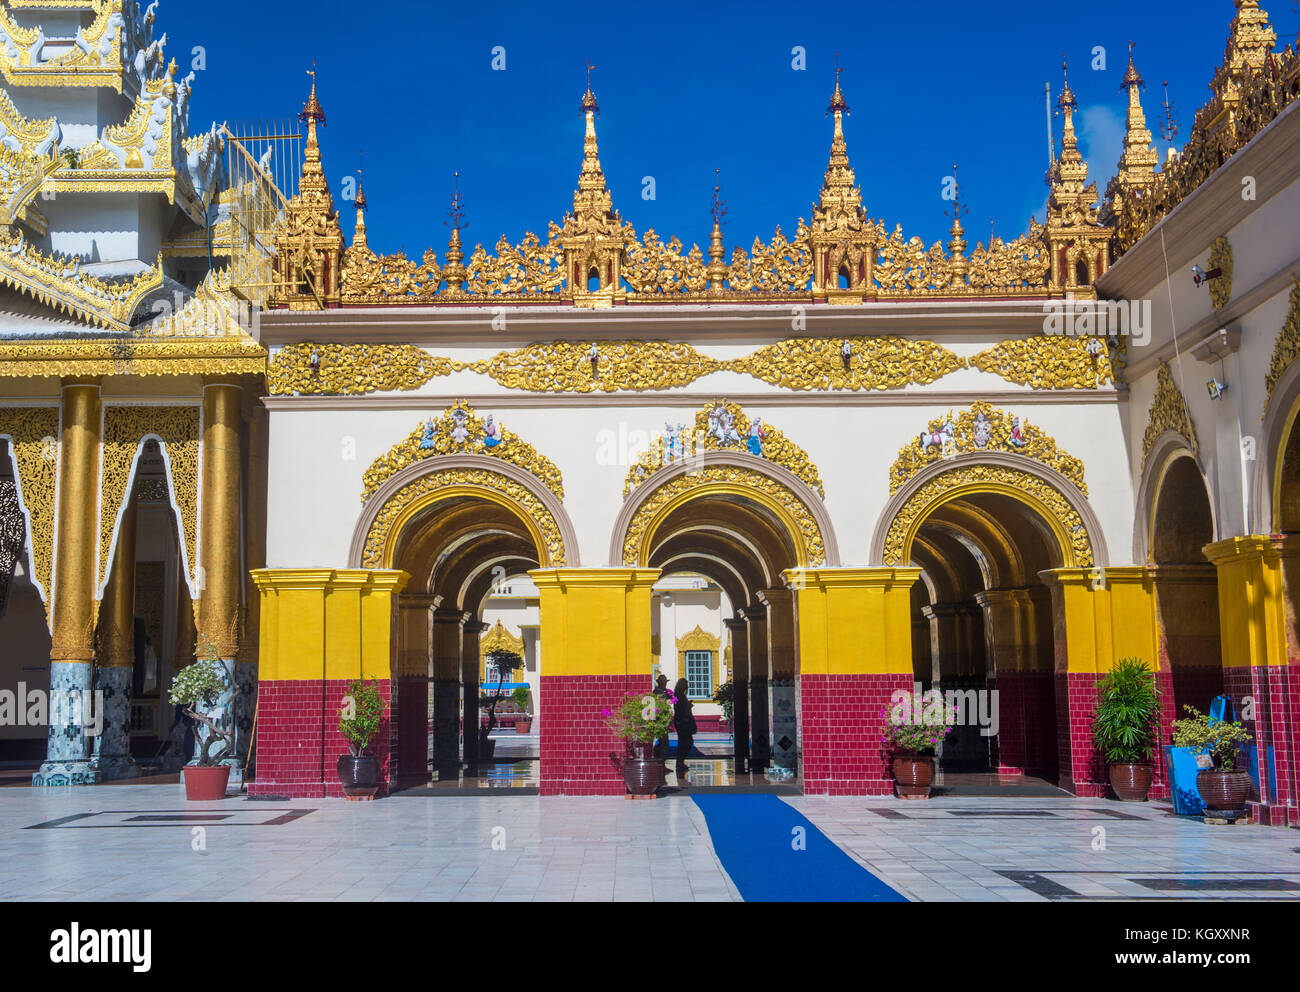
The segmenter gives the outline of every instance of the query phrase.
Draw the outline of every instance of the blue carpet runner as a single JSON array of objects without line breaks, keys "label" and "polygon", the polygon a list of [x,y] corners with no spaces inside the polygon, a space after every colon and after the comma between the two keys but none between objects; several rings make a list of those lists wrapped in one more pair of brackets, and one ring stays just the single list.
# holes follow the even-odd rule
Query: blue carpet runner
[{"label": "blue carpet runner", "polygon": [[855,862],[795,809],[772,794],[710,795],[691,796],[704,814],[716,853],[745,901],[834,902],[907,902],[906,898]]}]

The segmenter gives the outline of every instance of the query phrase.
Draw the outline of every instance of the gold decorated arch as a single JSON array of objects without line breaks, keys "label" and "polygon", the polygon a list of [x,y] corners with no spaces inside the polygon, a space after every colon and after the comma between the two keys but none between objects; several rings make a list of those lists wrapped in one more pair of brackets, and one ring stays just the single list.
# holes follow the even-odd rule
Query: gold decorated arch
[{"label": "gold decorated arch", "polygon": [[629,566],[644,566],[648,563],[656,532],[672,513],[688,503],[708,497],[741,498],[757,503],[775,515],[785,527],[795,547],[798,568],[825,565],[827,538],[809,506],[790,488],[768,475],[756,470],[729,465],[710,465],[671,477],[659,486],[638,506],[625,531],[623,549],[623,564]]},{"label": "gold decorated arch", "polygon": [[485,469],[467,468],[449,468],[417,477],[403,486],[387,499],[368,529],[362,553],[361,567],[371,569],[389,569],[394,567],[398,540],[407,526],[422,511],[441,502],[462,497],[478,498],[502,507],[517,517],[526,529],[536,548],[542,569],[566,565],[566,549],[562,531],[554,516],[537,494],[521,483],[503,474]]},{"label": "gold decorated arch", "polygon": [[959,466],[928,479],[912,492],[893,516],[884,540],[883,565],[902,568],[911,562],[912,547],[919,531],[929,516],[941,506],[969,496],[991,494],[1009,497],[1036,512],[1050,529],[1059,548],[1064,568],[1093,567],[1096,563],[1091,537],[1081,515],[1059,489],[1037,474],[1003,465],[978,463]]},{"label": "gold decorated arch", "polygon": [[46,606],[48,622],[52,584],[59,427],[59,409],[44,407],[0,408],[0,437],[8,439],[18,487],[19,503],[27,518],[26,540],[30,555],[30,565],[36,586]]}]

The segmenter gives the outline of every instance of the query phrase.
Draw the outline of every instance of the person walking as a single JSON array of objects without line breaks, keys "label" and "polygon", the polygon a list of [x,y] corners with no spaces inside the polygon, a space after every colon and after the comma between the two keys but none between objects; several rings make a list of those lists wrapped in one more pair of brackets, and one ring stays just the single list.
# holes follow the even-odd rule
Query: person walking
[{"label": "person walking", "polygon": [[677,749],[676,772],[679,782],[684,780],[688,767],[685,760],[691,750],[697,727],[691,703],[688,697],[688,679],[680,678],[673,689],[676,701],[674,708],[674,721],[678,740]]},{"label": "person walking", "polygon": [[[667,731],[663,736],[655,741],[653,752],[655,759],[666,760],[668,755],[669,741]],[[660,674],[657,679],[657,684],[651,695],[665,699],[669,696],[668,679],[666,675]]]}]

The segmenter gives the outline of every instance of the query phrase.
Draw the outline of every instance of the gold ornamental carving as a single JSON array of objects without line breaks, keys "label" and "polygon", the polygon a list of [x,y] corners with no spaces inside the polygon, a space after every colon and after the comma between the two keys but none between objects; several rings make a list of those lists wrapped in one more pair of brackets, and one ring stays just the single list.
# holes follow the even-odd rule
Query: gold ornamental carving
[{"label": "gold ornamental carving", "polygon": [[1173,379],[1169,366],[1163,363],[1158,367],[1157,386],[1149,413],[1147,425],[1143,437],[1143,463],[1144,467],[1156,440],[1165,432],[1172,431],[1184,438],[1194,455],[1199,456],[1199,442],[1190,411],[1183,395]]},{"label": "gold ornamental carving", "polygon": [[1039,389],[1097,389],[1115,381],[1115,367],[1104,337],[1056,335],[1040,335],[1027,338],[1007,340],[972,357],[968,363],[981,371],[995,374],[1009,381]]},{"label": "gold ornamental carving", "polygon": [[851,337],[847,338],[789,338],[764,347],[749,356],[730,362],[730,368],[783,388],[802,390],[856,390],[889,389],[915,384],[927,384],[966,366],[965,360],[946,348],[931,341],[891,337]]},{"label": "gold ornamental carving", "polygon": [[168,475],[183,540],[182,566],[192,589],[197,587],[195,567],[198,525],[198,485],[200,438],[200,408],[195,406],[155,407],[106,406],[104,412],[104,431],[102,447],[99,569],[96,579],[97,590],[107,581],[112,565],[112,543],[117,532],[118,518],[128,499],[127,487],[142,441],[149,436],[157,437],[168,465]]},{"label": "gold ornamental carving", "polygon": [[504,387],[539,392],[573,392],[578,393],[661,390],[690,384],[699,378],[724,367],[724,363],[702,355],[688,344],[659,341],[639,342],[626,341],[580,342],[555,341],[535,344],[519,350],[501,353],[486,361],[472,363],[469,367],[473,371],[486,373]]},{"label": "gold ornamental carving", "polygon": [[56,491],[59,448],[59,410],[55,408],[0,408],[0,435],[10,438],[10,451],[23,504],[30,517],[30,538],[33,573],[43,594],[48,618],[52,585]]},{"label": "gold ornamental carving", "polygon": [[1293,279],[1289,307],[1286,319],[1275,343],[1266,380],[1267,393],[1270,399],[1277,384],[1287,369],[1300,355],[1300,280]]},{"label": "gold ornamental carving", "polygon": [[708,466],[697,471],[674,477],[656,489],[637,510],[628,526],[623,551],[623,564],[634,567],[638,565],[647,528],[662,509],[683,494],[706,486],[723,489],[739,497],[757,493],[773,501],[794,524],[806,549],[809,566],[822,566],[825,562],[825,540],[811,511],[794,492],[761,472],[730,466]]},{"label": "gold ornamental carving", "polygon": [[1221,271],[1219,276],[1209,281],[1208,288],[1213,307],[1217,310],[1224,308],[1228,303],[1231,297],[1233,270],[1233,259],[1231,245],[1226,236],[1220,236],[1213,241],[1208,262],[1211,270],[1217,268]]},{"label": "gold ornamental carving", "polygon": [[724,398],[709,403],[697,412],[692,427],[666,425],[665,433],[654,438],[649,451],[642,453],[627,475],[623,494],[625,498],[652,474],[664,465],[688,460],[707,451],[730,451],[747,452],[756,458],[784,466],[824,499],[825,493],[819,471],[803,449],[788,439],[780,430],[746,414],[741,406]]},{"label": "gold ornamental carving", "polygon": [[364,490],[361,499],[364,504],[391,477],[408,466],[424,459],[440,455],[473,454],[496,458],[518,466],[534,476],[561,501],[565,498],[562,477],[557,465],[517,435],[496,423],[493,414],[483,418],[463,400],[458,400],[437,418],[431,416],[403,440],[374,462],[363,476]]},{"label": "gold ornamental carving", "polygon": [[85,341],[73,340],[47,340],[0,344],[0,376],[20,378],[125,375],[143,376],[160,375],[182,375],[263,374],[266,369],[266,351],[249,337],[154,340],[136,337],[118,339]]},{"label": "gold ornamental carving", "polygon": [[448,375],[457,368],[458,363],[431,355],[419,348],[408,345],[381,345],[301,343],[284,346],[267,365],[267,388],[270,395],[357,395],[381,391],[416,390],[438,377]]},{"label": "gold ornamental carving", "polygon": [[909,564],[904,558],[904,543],[908,535],[934,504],[951,491],[960,487],[993,485],[1012,488],[1033,498],[1046,507],[1069,541],[1075,567],[1093,567],[1094,559],[1090,538],[1079,514],[1058,490],[1036,475],[1000,465],[975,464],[959,467],[930,479],[908,498],[891,523],[884,543],[883,564],[889,567],[902,567]]},{"label": "gold ornamental carving", "polygon": [[370,527],[362,555],[362,568],[383,568],[384,552],[394,525],[405,509],[414,502],[428,496],[435,496],[441,490],[463,486],[485,488],[506,498],[519,513],[534,523],[540,531],[545,546],[538,549],[544,567],[563,567],[566,563],[566,552],[559,526],[550,512],[536,495],[524,486],[498,473],[474,469],[450,469],[417,478],[394,494],[384,505]]},{"label": "gold ornamental carving", "polygon": [[1087,495],[1083,462],[1058,448],[1054,438],[1023,418],[994,407],[986,401],[978,401],[954,418],[953,413],[931,420],[926,430],[901,449],[890,471],[890,494],[896,493],[912,478],[929,465],[960,453],[994,451],[1017,454],[1049,466],[1071,481],[1082,494]]}]

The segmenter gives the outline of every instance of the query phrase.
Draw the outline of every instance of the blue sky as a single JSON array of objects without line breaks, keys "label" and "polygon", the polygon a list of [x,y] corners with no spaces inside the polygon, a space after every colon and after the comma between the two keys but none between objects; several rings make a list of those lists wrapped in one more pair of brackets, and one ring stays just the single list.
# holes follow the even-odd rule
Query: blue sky
[{"label": "blue sky", "polygon": [[[955,161],[969,212],[964,220],[969,242],[1020,233],[1044,204],[1047,144],[1043,83],[1059,93],[1061,53],[1068,54],[1082,147],[1100,189],[1114,171],[1123,133],[1125,98],[1119,88],[1132,38],[1138,67],[1148,84],[1143,101],[1153,133],[1157,132],[1165,78],[1184,138],[1222,54],[1234,8],[1231,0],[1187,0],[1177,6],[1104,0],[1066,7],[1041,3],[827,4],[748,2],[551,5],[536,3],[297,3],[226,0],[219,6],[163,0],[158,20],[184,76],[195,46],[203,45],[207,66],[197,77],[190,126],[297,114],[308,92],[307,68],[316,60],[328,126],[321,134],[326,167],[338,198],[364,147],[370,242],[379,251],[445,249],[447,198],[457,169],[468,216],[467,244],[540,233],[570,206],[582,155],[581,99],[587,59],[592,60],[602,163],[618,209],[635,227],[707,246],[714,170],[721,169],[727,247],[769,237],[777,223],[789,234],[817,197],[832,135],[826,113],[838,53],[851,114],[845,125],[849,152],[870,215],[929,242],[945,237],[949,223],[940,193]],[[1294,40],[1300,17],[1290,0],[1265,2],[1282,43]],[[1092,70],[1094,46],[1105,47],[1105,70]],[[806,51],[806,70],[792,69],[795,45]],[[505,48],[505,71],[492,69],[494,47]],[[654,178],[654,200],[642,198],[646,176]],[[354,220],[349,204],[342,204],[347,235]]]}]

